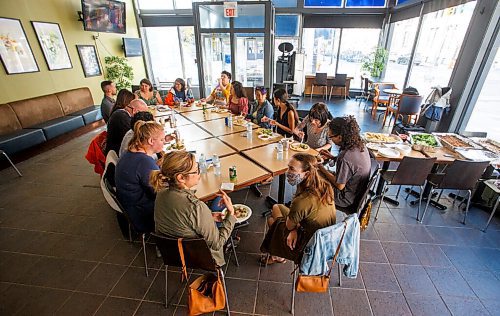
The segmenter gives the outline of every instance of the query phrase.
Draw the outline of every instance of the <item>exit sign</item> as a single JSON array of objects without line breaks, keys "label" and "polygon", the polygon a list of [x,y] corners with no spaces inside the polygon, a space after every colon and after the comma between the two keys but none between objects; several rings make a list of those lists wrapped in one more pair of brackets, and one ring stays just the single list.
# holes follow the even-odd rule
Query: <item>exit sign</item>
[{"label": "exit sign", "polygon": [[237,17],[238,15],[237,6],[237,2],[224,2],[224,17]]}]

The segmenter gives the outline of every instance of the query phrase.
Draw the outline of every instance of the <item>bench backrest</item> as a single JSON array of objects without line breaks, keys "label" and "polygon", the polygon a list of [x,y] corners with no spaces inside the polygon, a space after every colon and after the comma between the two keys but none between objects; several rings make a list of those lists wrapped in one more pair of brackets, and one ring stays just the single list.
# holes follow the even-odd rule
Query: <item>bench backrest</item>
[{"label": "bench backrest", "polygon": [[9,104],[0,104],[0,135],[3,135],[11,133],[16,131],[22,129],[21,123],[19,121],[16,114]]},{"label": "bench backrest", "polygon": [[64,116],[61,104],[55,94],[48,95],[17,101],[9,102],[23,128],[28,128],[34,125]]},{"label": "bench backrest", "polygon": [[73,113],[88,107],[94,105],[94,103],[91,92],[88,87],[79,88],[60,92],[55,94],[59,100],[63,111],[65,115]]}]

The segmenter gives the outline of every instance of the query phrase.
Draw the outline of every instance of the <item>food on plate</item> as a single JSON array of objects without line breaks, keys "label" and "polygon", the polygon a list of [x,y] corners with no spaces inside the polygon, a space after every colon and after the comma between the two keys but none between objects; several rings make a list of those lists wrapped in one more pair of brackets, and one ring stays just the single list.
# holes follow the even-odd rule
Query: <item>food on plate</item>
[{"label": "food on plate", "polygon": [[268,140],[272,137],[266,134],[262,134],[258,136],[259,139],[264,140]]},{"label": "food on plate", "polygon": [[212,112],[217,113],[224,113],[228,112],[228,110],[223,108],[216,108],[212,109]]},{"label": "food on plate", "polygon": [[439,135],[440,140],[446,143],[452,147],[467,148],[473,147],[471,145],[458,137],[453,135]]},{"label": "food on plate", "polygon": [[272,129],[259,129],[259,131],[257,133],[260,135],[266,135],[270,137],[273,136],[273,132]]},{"label": "food on plate", "polygon": [[368,132],[364,134],[366,141],[370,142],[395,143],[400,141],[400,139],[398,136],[394,135],[385,134],[381,133],[376,133]]},{"label": "food on plate", "polygon": [[290,145],[290,149],[294,150],[295,151],[303,152],[309,150],[309,145],[302,143],[294,143]]},{"label": "food on plate", "polygon": [[240,116],[236,116],[234,122],[235,125],[245,126],[247,125],[247,121],[243,118],[245,117]]},{"label": "food on plate", "polygon": [[435,136],[431,134],[428,134],[423,133],[419,134],[412,134],[412,138],[413,144],[427,146],[435,147],[439,147],[439,143],[437,141]]},{"label": "food on plate", "polygon": [[185,145],[182,143],[173,143],[175,144],[171,145],[171,149],[176,150],[185,150]]},{"label": "food on plate", "polygon": [[242,205],[234,205],[233,208],[234,206],[235,217],[238,218],[244,218],[248,216],[249,212],[247,207]]}]

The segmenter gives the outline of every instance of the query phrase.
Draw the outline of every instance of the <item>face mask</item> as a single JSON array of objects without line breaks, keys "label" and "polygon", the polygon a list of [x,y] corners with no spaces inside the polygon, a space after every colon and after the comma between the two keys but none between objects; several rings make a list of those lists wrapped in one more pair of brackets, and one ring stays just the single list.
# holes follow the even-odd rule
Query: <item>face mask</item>
[{"label": "face mask", "polygon": [[304,179],[304,176],[300,174],[298,174],[286,172],[286,175],[287,181],[290,185],[295,186],[299,185]]}]

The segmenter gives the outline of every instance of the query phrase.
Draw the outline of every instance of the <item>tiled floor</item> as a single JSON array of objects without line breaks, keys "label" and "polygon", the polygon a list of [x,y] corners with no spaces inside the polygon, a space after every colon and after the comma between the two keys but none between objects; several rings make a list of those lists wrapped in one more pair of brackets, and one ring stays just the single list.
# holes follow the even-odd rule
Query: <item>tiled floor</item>
[{"label": "tiled floor", "polygon": [[[84,158],[89,140],[99,131],[95,131],[17,165],[25,175],[20,179],[10,168],[0,172],[0,315],[159,315],[186,315],[186,297],[180,284],[179,270],[172,269],[168,276],[170,301],[180,303],[180,307],[162,305],[164,294],[164,274],[161,261],[155,257],[153,245],[148,245],[150,276],[145,277],[140,243],[129,244],[121,235],[113,212],[107,205],[100,191],[98,177]],[[339,288],[337,275],[332,281],[329,294],[296,294],[296,315],[500,315],[500,221],[495,218],[487,233],[480,231],[488,216],[486,212],[473,208],[470,212],[467,226],[460,224],[462,212],[455,207],[444,212],[430,210],[423,225],[415,223],[416,208],[409,206],[401,196],[399,207],[382,204],[378,221],[372,221],[368,229],[361,234],[360,270],[357,279],[343,279],[343,285]],[[258,266],[259,247],[263,238],[265,221],[259,214],[266,208],[263,199],[255,197],[251,191],[243,190],[233,194],[233,202],[249,204],[255,211],[249,225],[240,232],[241,242],[238,248],[239,268],[235,267],[233,259],[229,255],[226,270],[231,310],[238,314],[285,315],[289,313],[291,294],[291,263],[262,267]],[[352,112],[358,117],[363,128],[374,130],[382,123],[373,123],[354,102],[332,105],[334,114]],[[276,185],[261,187],[264,193],[276,194]]]}]

